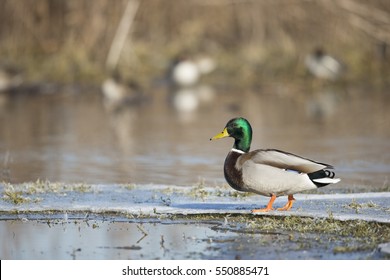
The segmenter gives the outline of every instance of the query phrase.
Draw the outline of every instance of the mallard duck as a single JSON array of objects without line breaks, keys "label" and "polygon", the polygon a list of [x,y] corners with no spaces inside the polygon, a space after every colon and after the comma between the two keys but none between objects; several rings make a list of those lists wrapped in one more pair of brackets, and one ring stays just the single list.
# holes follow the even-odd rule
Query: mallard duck
[{"label": "mallard duck", "polygon": [[335,177],[335,173],[328,170],[333,168],[331,165],[314,161],[294,154],[274,149],[261,149],[249,152],[252,138],[252,129],[250,124],[246,119],[239,117],[229,121],[222,132],[209,139],[213,140],[228,137],[233,137],[235,141],[233,147],[226,157],[224,165],[224,175],[226,180],[232,188],[239,191],[250,192],[271,197],[266,207],[262,209],[253,209],[252,213],[263,212],[273,210],[272,206],[276,198],[284,195],[288,195],[288,201],[284,207],[276,209],[286,211],[291,209],[295,200],[293,195],[300,192],[325,186],[329,184],[337,183],[341,180]]}]

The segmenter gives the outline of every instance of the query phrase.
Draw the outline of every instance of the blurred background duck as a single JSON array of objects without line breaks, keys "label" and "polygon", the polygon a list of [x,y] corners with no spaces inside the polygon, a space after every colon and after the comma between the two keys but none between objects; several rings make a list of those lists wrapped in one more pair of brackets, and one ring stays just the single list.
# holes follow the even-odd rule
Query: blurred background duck
[{"label": "blurred background duck", "polygon": [[306,56],[305,61],[305,65],[308,71],[315,77],[320,79],[334,81],[340,78],[344,70],[343,64],[335,58],[326,53],[322,48],[316,48],[313,52]]},{"label": "blurred background duck", "polygon": [[21,85],[23,81],[21,72],[19,70],[12,66],[6,65],[2,64],[4,65],[0,65],[0,92],[12,91],[12,90],[16,89]]},{"label": "blurred background duck", "polygon": [[146,96],[142,92],[140,86],[136,82],[132,80],[128,81],[124,80],[119,73],[115,72],[112,76],[103,81],[101,88],[103,94],[105,106],[110,110],[119,110],[125,107],[139,105],[143,104],[147,100]]},{"label": "blurred background duck", "polygon": [[201,56],[194,59],[189,58],[183,55],[179,55],[173,59],[168,71],[168,78],[170,82],[173,86],[181,88],[184,87],[190,87],[195,85],[199,83],[202,77],[214,71],[216,67],[215,61],[211,58],[207,56]]}]

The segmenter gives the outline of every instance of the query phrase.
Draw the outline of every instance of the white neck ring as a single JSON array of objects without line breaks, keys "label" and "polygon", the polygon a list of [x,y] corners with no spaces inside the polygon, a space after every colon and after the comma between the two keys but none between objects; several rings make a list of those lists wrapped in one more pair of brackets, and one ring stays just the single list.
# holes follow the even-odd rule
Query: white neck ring
[{"label": "white neck ring", "polygon": [[233,148],[232,147],[231,151],[236,152],[242,154],[243,154],[246,152]]}]

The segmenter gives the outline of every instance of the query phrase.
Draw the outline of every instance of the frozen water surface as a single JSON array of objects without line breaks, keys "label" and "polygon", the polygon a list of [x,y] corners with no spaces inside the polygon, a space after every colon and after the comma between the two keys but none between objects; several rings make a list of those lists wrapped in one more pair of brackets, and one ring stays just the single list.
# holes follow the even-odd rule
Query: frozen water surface
[{"label": "frozen water surface", "polygon": [[[3,198],[0,202],[0,210],[5,214],[19,213],[19,215],[29,214],[66,213],[71,212],[102,214],[113,213],[121,215],[131,215],[152,218],[162,214],[173,215],[212,214],[250,214],[251,209],[265,207],[269,198],[256,195],[249,195],[232,190],[228,187],[206,187],[202,186],[186,187],[155,185],[67,185],[56,183],[43,182],[43,187],[36,188],[34,183],[27,183],[19,185],[2,185]],[[292,215],[306,217],[317,217],[324,218],[331,217],[340,220],[347,220],[354,219],[390,223],[390,192],[376,193],[326,194],[295,194],[296,201],[293,208],[288,212],[272,211],[261,215],[284,216]],[[286,197],[279,197],[274,204],[275,207],[282,207],[286,202]],[[13,192],[24,202],[16,205],[11,199]]]}]

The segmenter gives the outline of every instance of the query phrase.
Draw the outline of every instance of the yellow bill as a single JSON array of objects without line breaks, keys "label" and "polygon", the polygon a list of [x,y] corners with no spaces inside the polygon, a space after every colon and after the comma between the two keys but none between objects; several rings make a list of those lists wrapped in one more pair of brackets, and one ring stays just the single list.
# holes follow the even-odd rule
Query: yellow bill
[{"label": "yellow bill", "polygon": [[227,128],[225,128],[222,132],[214,136],[215,137],[210,138],[210,140],[214,140],[223,138],[228,137],[230,136],[227,130]]}]

